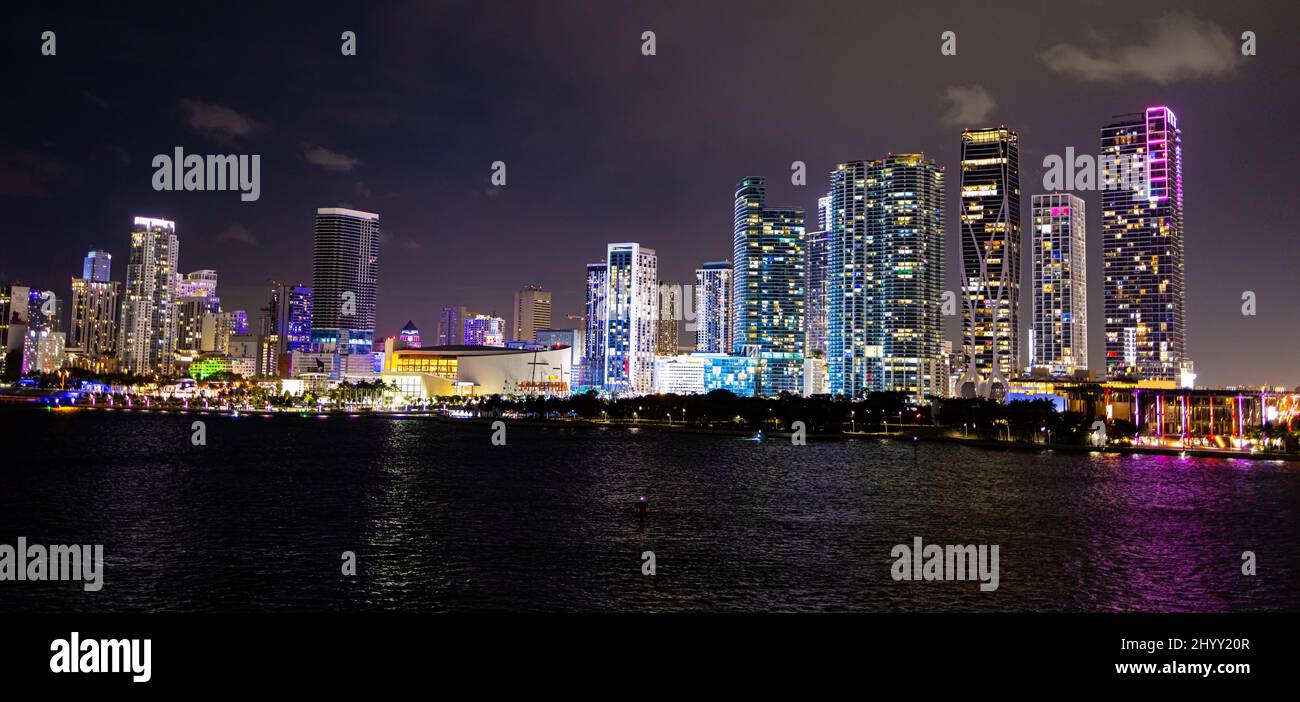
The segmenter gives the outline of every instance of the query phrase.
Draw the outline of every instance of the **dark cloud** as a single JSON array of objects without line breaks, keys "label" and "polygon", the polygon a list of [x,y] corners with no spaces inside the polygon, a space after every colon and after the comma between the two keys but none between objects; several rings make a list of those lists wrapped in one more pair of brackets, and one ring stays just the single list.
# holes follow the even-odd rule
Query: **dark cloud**
[{"label": "dark cloud", "polygon": [[1148,28],[1143,41],[1133,44],[1116,46],[1102,41],[1086,47],[1068,43],[1057,44],[1042,54],[1041,58],[1053,71],[1088,81],[1113,82],[1129,79],[1141,79],[1163,85],[1182,80],[1224,76],[1233,73],[1241,63],[1240,45],[1219,25],[1182,12],[1164,14],[1145,23]]},{"label": "dark cloud", "polygon": [[264,126],[246,115],[226,106],[205,102],[190,98],[184,98],[179,101],[185,123],[191,128],[220,143],[228,143],[235,140],[250,137],[264,130]]},{"label": "dark cloud", "polygon": [[359,159],[333,151],[325,147],[317,145],[304,147],[304,159],[309,163],[329,171],[344,173],[350,172],[360,163]]}]

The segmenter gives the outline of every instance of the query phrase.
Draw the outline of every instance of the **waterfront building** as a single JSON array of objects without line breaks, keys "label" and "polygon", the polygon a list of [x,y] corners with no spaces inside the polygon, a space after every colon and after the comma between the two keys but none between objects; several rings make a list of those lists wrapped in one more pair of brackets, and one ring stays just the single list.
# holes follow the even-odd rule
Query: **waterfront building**
[{"label": "waterfront building", "polygon": [[469,345],[415,348],[399,348],[392,338],[386,341],[380,379],[398,388],[398,395],[408,402],[447,396],[527,395],[532,394],[564,396],[569,392],[573,355],[569,347],[530,350]]},{"label": "waterfront building", "polygon": [[716,390],[725,390],[744,397],[754,396],[756,378],[759,368],[757,358],[738,355],[697,352],[670,356],[658,356],[655,361],[654,380],[654,392],[664,394],[704,394]]},{"label": "waterfront building", "polygon": [[1191,365],[1186,356],[1184,234],[1180,128],[1175,113],[1167,106],[1151,106],[1145,112],[1118,116],[1101,130],[1101,157],[1115,164],[1140,163],[1143,178],[1125,179],[1119,169],[1104,170],[1102,186],[1102,249],[1104,273],[1105,359],[1107,377],[1180,381]]},{"label": "waterfront building", "polygon": [[322,349],[343,355],[371,353],[374,344],[375,316],[380,218],[378,214],[342,208],[319,208],[316,213],[313,270],[313,298],[311,342]]},{"label": "waterfront building", "polygon": [[179,245],[175,223],[169,220],[145,217],[134,217],[125,288],[122,296],[117,348],[121,371],[125,373],[170,375],[173,371],[176,336],[175,282]]},{"label": "waterfront building", "polygon": [[1030,332],[1030,368],[1045,368],[1053,375],[1073,375],[1079,371],[1086,371],[1088,364],[1087,330],[1086,231],[1085,206],[1082,199],[1069,193],[1035,194],[1032,199],[1032,260],[1031,293],[1033,301],[1033,320]]},{"label": "waterfront building", "polygon": [[828,342],[826,384],[829,393],[857,400],[876,391],[902,391],[921,397],[943,394],[946,383],[942,366],[940,308],[942,277],[943,207],[943,170],[922,154],[892,154],[881,160],[843,162],[831,175],[832,223],[828,257]]},{"label": "waterfront building", "polygon": [[653,392],[653,371],[656,332],[659,310],[657,255],[654,250],[643,247],[637,243],[608,243],[605,272],[603,322],[603,356],[604,366],[602,388],[615,395],[641,395]]},{"label": "waterfront building", "polygon": [[992,128],[963,130],[961,137],[960,237],[962,257],[963,315],[963,375],[959,383],[962,397],[1005,397],[1007,380],[1019,376],[1021,369],[1019,308],[1020,300],[1021,231],[1018,150],[1018,133],[1003,126]]},{"label": "waterfront building", "polygon": [[87,255],[83,268],[83,277],[71,279],[72,302],[70,323],[67,339],[68,347],[76,349],[88,368],[99,370],[106,370],[104,361],[113,357],[115,353],[116,329],[120,284],[110,280],[111,270],[111,256],[106,252],[94,250]]},{"label": "waterfront building", "polygon": [[587,263],[586,276],[585,328],[582,368],[582,386],[595,389],[604,389],[605,323],[605,293],[607,282],[607,262]]},{"label": "waterfront building", "polygon": [[784,392],[801,393],[806,337],[805,319],[804,214],[802,210],[766,207],[766,180],[760,177],[748,177],[739,181],[735,190],[733,241],[733,350],[757,357],[760,369],[758,380],[760,396],[775,396]]},{"label": "waterfront building", "polygon": [[732,334],[732,261],[725,260],[706,263],[696,270],[695,306],[696,322],[696,350],[705,353],[731,353],[734,349],[734,340]]}]

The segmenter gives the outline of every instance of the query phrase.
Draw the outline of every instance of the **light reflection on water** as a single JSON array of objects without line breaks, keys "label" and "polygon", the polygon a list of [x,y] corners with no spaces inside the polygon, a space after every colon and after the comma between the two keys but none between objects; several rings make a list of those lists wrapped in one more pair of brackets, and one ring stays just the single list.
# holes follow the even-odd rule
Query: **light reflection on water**
[{"label": "light reflection on water", "polygon": [[[69,583],[0,583],[0,609],[217,611],[399,609],[417,610],[854,611],[1240,611],[1300,609],[1300,471],[1295,463],[1138,455],[1001,452],[952,445],[859,440],[793,446],[779,439],[509,426],[507,446],[492,446],[490,425],[443,423],[413,418],[280,417],[260,422],[208,417],[207,446],[191,446],[189,416],[92,412],[64,415],[13,410],[0,414],[0,438],[23,449],[0,470],[0,543],[104,543],[107,565],[104,589],[95,595]],[[974,582],[893,582],[891,548],[919,536],[933,544],[999,544],[1000,588],[987,594]],[[650,516],[640,526],[631,506],[640,494],[651,500]],[[1258,575],[1241,575],[1241,554],[1250,549],[1258,556]],[[357,552],[358,576],[341,576],[341,553]],[[657,575],[641,575],[641,553],[655,551]]]}]

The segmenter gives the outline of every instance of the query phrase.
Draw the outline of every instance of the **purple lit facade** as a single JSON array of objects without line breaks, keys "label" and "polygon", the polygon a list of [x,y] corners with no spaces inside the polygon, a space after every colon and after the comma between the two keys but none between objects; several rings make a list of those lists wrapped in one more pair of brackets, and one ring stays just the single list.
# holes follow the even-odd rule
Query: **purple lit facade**
[{"label": "purple lit facade", "polygon": [[1114,158],[1114,163],[1141,162],[1145,172],[1138,182],[1122,183],[1118,172],[1109,171],[1104,174],[1102,199],[1106,376],[1179,381],[1191,367],[1186,354],[1184,236],[1180,131],[1175,113],[1166,106],[1153,106],[1140,113],[1121,115],[1101,130],[1101,156]]}]

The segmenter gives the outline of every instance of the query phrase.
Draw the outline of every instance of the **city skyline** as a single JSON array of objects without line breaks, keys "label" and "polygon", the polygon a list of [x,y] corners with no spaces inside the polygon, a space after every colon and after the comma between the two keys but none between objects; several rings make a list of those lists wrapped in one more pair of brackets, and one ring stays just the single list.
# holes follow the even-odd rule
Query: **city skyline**
[{"label": "city skyline", "polygon": [[[892,26],[927,47],[908,86],[909,108],[881,105],[865,120],[836,118],[830,109],[801,109],[797,120],[759,121],[720,138],[714,158],[699,158],[699,134],[675,111],[638,100],[614,114],[650,109],[641,117],[589,130],[602,151],[630,156],[648,152],[633,135],[657,118],[666,122],[647,133],[663,151],[601,173],[586,156],[562,178],[537,149],[518,157],[520,146],[492,118],[445,158],[414,154],[410,145],[438,143],[418,133],[391,99],[374,109],[398,129],[393,136],[375,142],[372,125],[350,123],[336,110],[313,129],[304,105],[236,98],[217,76],[206,94],[177,93],[140,128],[122,130],[115,141],[130,163],[120,164],[109,151],[95,156],[103,172],[81,168],[80,179],[43,181],[36,197],[12,175],[3,194],[22,228],[47,218],[50,236],[14,240],[0,277],[70,297],[68,262],[96,245],[125,260],[121,223],[137,213],[176,220],[183,243],[179,270],[214,269],[222,273],[226,307],[253,310],[264,304],[266,279],[310,280],[310,262],[292,254],[311,238],[310,211],[334,200],[384,214],[388,257],[381,277],[376,334],[394,335],[408,319],[432,330],[439,309],[454,302],[479,310],[508,309],[512,289],[531,280],[554,292],[557,314],[581,309],[581,260],[570,265],[568,252],[518,257],[492,254],[525,248],[514,218],[527,210],[541,240],[563,236],[563,251],[588,250],[612,240],[634,240],[659,251],[663,279],[688,281],[700,262],[728,258],[729,245],[717,237],[729,214],[716,203],[740,174],[767,173],[772,201],[811,212],[824,189],[820,176],[845,159],[920,150],[953,173],[958,161],[953,133],[999,123],[1013,124],[1021,136],[1022,198],[1040,193],[1041,160],[1072,146],[1087,154],[1095,151],[1097,130],[1115,114],[1167,103],[1183,117],[1183,139],[1193,151],[1187,166],[1187,350],[1204,385],[1297,383],[1290,352],[1298,334],[1285,285],[1291,267],[1279,202],[1262,194],[1294,181],[1295,146],[1284,142],[1239,158],[1243,146],[1217,134],[1266,132],[1268,122],[1293,108],[1275,103],[1282,77],[1297,65],[1293,50],[1271,44],[1269,61],[1245,59],[1218,74],[1156,80],[1138,73],[1103,82],[1067,76],[1042,57],[1054,44],[1087,42],[1066,32],[1013,46],[988,46],[989,25],[974,13],[957,9],[952,23],[962,36],[957,58],[939,56],[936,27],[902,31],[889,9],[862,15],[878,18],[882,38]],[[517,71],[544,76],[597,55],[617,57],[608,68],[588,68],[582,76],[641,80],[676,75],[688,61],[700,70],[676,90],[697,91],[717,83],[712,58],[742,32],[725,26],[720,9],[703,8],[695,18],[711,35],[708,49],[670,11],[646,9],[622,25],[630,36],[651,25],[662,39],[659,56],[641,57],[623,36],[602,36],[532,67],[489,62],[474,77],[490,83]],[[258,203],[245,203],[221,193],[155,193],[148,187],[148,158],[178,144],[197,152],[264,152],[266,186]],[[371,60],[409,58],[415,49],[396,31],[389,46],[363,41],[361,73],[347,79],[349,105],[366,95],[361,74],[392,90],[406,69],[374,76]],[[229,147],[200,129],[188,110],[196,103],[226,106],[254,124]],[[789,64],[762,58],[745,84],[816,75],[808,66],[835,50],[817,45]],[[1227,18],[1206,3],[1188,8],[1200,23],[1213,23],[1233,38],[1242,24],[1269,26],[1269,10],[1248,7]],[[980,84],[994,102],[984,119],[948,114],[947,87]],[[1098,264],[1089,271],[1092,316],[1089,368],[1103,368],[1102,286]],[[1120,22],[1089,15],[1088,24],[1115,32],[1121,45],[1144,42],[1143,25],[1161,16],[1154,7],[1149,14]],[[464,205],[436,207],[452,221],[427,230],[419,194],[456,190]],[[443,272],[439,253],[448,245],[462,258],[492,258],[494,274]],[[584,221],[612,220],[620,234],[578,226],[572,214],[538,208],[539,184],[569,211],[582,202]],[[635,167],[663,187],[637,189],[642,205],[605,187]],[[99,111],[123,98],[103,81],[103,93],[64,98]],[[62,81],[36,58],[15,56],[27,79]],[[10,114],[18,135],[40,150],[42,126]],[[488,166],[499,157],[510,166],[509,186],[493,190]],[[945,231],[955,232],[955,176],[945,184]],[[954,290],[959,258],[950,240],[945,252],[945,290]],[[276,154],[270,140],[301,126],[310,150],[297,141]],[[790,18],[796,26],[837,36],[827,17]],[[784,175],[794,159],[807,164],[808,186],[792,186]],[[1089,218],[1088,241],[1100,263],[1101,215]],[[449,185],[431,190],[409,177],[416,167]],[[770,22],[783,11],[761,6],[741,24]],[[717,117],[741,108],[703,100],[696,109]],[[1244,291],[1258,294],[1258,316],[1240,315]],[[64,70],[93,75],[95,69],[59,56]],[[1079,193],[1094,214],[1103,211],[1098,192]],[[1025,5],[1015,15],[1041,23],[1044,11]],[[991,76],[980,68],[1001,62],[1015,75]],[[459,9],[463,12],[512,25],[488,9]],[[177,20],[163,12],[145,23],[155,30]],[[1248,243],[1226,250],[1215,240],[1227,234]],[[945,340],[960,340],[958,326],[945,317]],[[469,93],[476,110],[493,104],[481,93]],[[68,166],[76,161],[56,147],[51,157]],[[38,21],[21,13],[10,30]],[[396,156],[397,135],[413,139]],[[479,219],[483,228],[462,226],[467,215]],[[306,39],[290,39],[296,52],[306,51]],[[115,122],[111,113],[96,112],[106,126]],[[317,146],[345,159],[330,160]],[[369,21],[386,27],[383,13]]]}]

